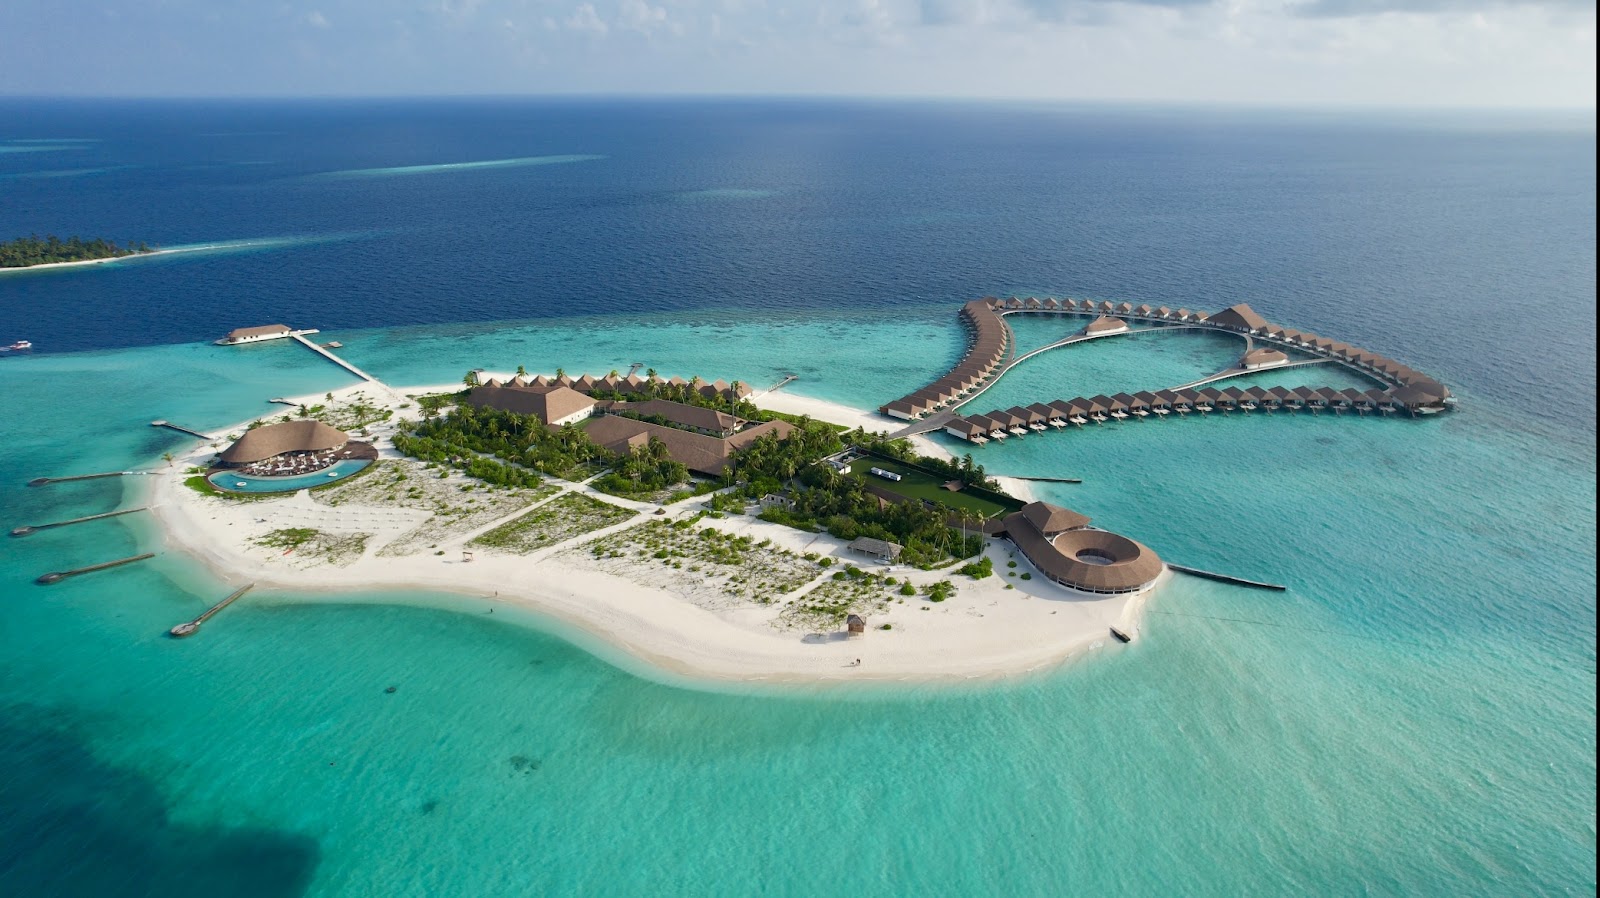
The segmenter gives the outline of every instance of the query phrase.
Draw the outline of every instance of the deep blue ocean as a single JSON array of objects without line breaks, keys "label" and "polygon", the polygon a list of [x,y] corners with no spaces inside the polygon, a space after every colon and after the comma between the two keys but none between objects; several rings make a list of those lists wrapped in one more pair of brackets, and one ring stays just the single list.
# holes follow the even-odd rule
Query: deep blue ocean
[{"label": "deep blue ocean", "polygon": [[[185,252],[82,268],[0,275],[0,344],[29,338],[38,349],[0,359],[8,416],[0,446],[0,504],[6,529],[135,503],[136,477],[27,489],[32,476],[152,467],[183,438],[147,425],[159,417],[209,429],[265,413],[268,397],[342,387],[349,377],[289,341],[226,351],[208,343],[233,327],[276,322],[322,329],[352,362],[396,385],[453,382],[471,367],[604,372],[639,360],[662,371],[767,383],[792,370],[796,392],[872,408],[932,379],[961,353],[958,304],[988,294],[1091,297],[1216,310],[1243,300],[1273,320],[1380,351],[1445,381],[1461,400],[1456,412],[1426,420],[1281,415],[1112,425],[983,447],[979,460],[995,473],[1083,478],[1043,492],[1177,561],[1289,585],[1278,594],[1178,578],[1152,598],[1142,638],[1028,678],[968,688],[730,690],[674,681],[548,621],[448,595],[248,596],[190,641],[163,635],[231,589],[181,554],[41,588],[37,574],[161,546],[137,515],[7,540],[0,562],[0,895],[1242,895],[1577,895],[1595,891],[1595,133],[1593,116],[1292,114],[1220,109],[784,101],[0,101],[0,239],[39,232],[142,241]],[[1172,385],[1226,365],[1237,347],[1207,338],[1135,338],[1046,353],[1006,376],[980,406]],[[1021,321],[1024,346],[1059,338],[1066,323]],[[1306,383],[1316,368],[1257,375],[1257,383]]]}]

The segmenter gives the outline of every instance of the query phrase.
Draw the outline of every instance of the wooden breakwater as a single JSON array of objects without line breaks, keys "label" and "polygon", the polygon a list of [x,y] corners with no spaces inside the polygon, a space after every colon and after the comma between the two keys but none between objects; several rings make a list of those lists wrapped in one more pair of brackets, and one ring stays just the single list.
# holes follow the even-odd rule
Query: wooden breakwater
[{"label": "wooden breakwater", "polygon": [[70,577],[107,569],[152,558],[155,553],[145,553],[138,555],[106,562],[72,570],[46,573],[37,578],[35,582],[41,585],[53,584]]},{"label": "wooden breakwater", "polygon": [[151,427],[156,427],[169,429],[204,440],[212,439],[209,435],[175,424],[165,420],[156,420],[151,422]]},{"label": "wooden breakwater", "polygon": [[194,620],[176,625],[169,631],[169,635],[175,638],[181,638],[191,635],[196,632],[205,621],[242,596],[254,587],[254,583],[246,585],[235,591],[206,611]]},{"label": "wooden breakwater", "polygon": [[130,471],[118,471],[114,472],[105,472],[59,477],[41,477],[30,480],[27,485],[35,487],[49,484],[105,478],[144,474],[150,472]]},{"label": "wooden breakwater", "polygon": [[148,507],[142,506],[141,507],[125,509],[85,516],[73,519],[37,525],[20,526],[11,530],[10,535],[14,537],[25,536],[41,530],[66,526],[73,524],[118,516],[147,510]]},{"label": "wooden breakwater", "polygon": [[1288,588],[1282,585],[1267,583],[1189,567],[1173,563],[1167,561],[1167,566],[1175,571],[1206,579],[1242,586],[1278,591],[1284,591]]}]

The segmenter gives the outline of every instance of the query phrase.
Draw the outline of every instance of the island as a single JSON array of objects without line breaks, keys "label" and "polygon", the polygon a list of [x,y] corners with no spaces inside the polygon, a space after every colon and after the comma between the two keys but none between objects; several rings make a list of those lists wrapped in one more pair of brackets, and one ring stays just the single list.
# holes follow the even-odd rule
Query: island
[{"label": "island", "polygon": [[[637,371],[588,374],[468,371],[459,383],[398,389],[301,339],[319,355],[363,377],[363,383],[324,395],[271,399],[288,409],[206,436],[202,443],[155,472],[149,504],[169,542],[205,561],[236,590],[260,584],[311,597],[377,590],[455,594],[448,607],[482,612],[532,610],[594,650],[646,673],[694,679],[807,683],[964,680],[1017,675],[1139,637],[1144,602],[1175,572],[1257,588],[1286,588],[1166,562],[1151,547],[1033,495],[1030,481],[993,475],[966,450],[1005,440],[1217,412],[1299,413],[1331,420],[1373,412],[1426,420],[1455,405],[1445,385],[1386,356],[1270,322],[1242,303],[1214,314],[1087,301],[985,298],[962,307],[968,342],[954,369],[923,389],[869,412],[782,391],[792,376],[761,392],[742,383]],[[1171,390],[1063,400],[972,415],[964,411],[1011,368],[1038,353],[1126,334],[1220,332],[1244,343],[1237,363]],[[1283,387],[1213,390],[1208,384],[1269,369],[1334,365],[1371,380],[1372,390]],[[1063,316],[1066,333],[1039,349],[1021,353],[1006,317],[1028,313]],[[286,325],[239,330],[231,342],[287,335]]]},{"label": "island", "polygon": [[286,410],[219,432],[151,477],[151,508],[171,545],[198,556],[235,589],[251,584],[311,597],[378,589],[453,593],[461,610],[535,611],[596,650],[647,674],[687,679],[816,684],[883,681],[965,681],[1041,670],[1137,631],[1143,600],[1168,574],[1150,548],[1089,526],[1087,516],[1034,499],[1025,482],[995,476],[925,437],[890,439],[877,430],[872,413],[776,390],[756,392],[743,383],[656,374],[532,375],[472,372],[459,384],[398,389],[374,380],[322,395],[276,399]]},{"label": "island", "polygon": [[63,241],[55,235],[44,236],[32,235],[0,243],[0,269],[14,269],[102,262],[133,255],[148,254],[158,251],[141,242],[124,246],[103,238],[84,239],[75,235]]}]

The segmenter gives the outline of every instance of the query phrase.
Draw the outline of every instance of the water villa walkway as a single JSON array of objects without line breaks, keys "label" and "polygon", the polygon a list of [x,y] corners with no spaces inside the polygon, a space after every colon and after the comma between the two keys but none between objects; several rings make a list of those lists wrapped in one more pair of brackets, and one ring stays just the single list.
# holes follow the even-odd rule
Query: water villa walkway
[{"label": "water villa walkway", "polygon": [[355,366],[347,362],[327,349],[307,339],[299,333],[289,334],[291,338],[343,368],[361,379],[370,383],[375,383],[376,379]]},{"label": "water villa walkway", "polygon": [[[965,303],[960,316],[970,335],[967,350],[956,368],[929,386],[880,408],[883,414],[910,422],[891,436],[901,437],[940,430],[977,444],[1073,425],[1211,411],[1296,409],[1371,412],[1404,411],[1413,415],[1430,415],[1450,407],[1455,402],[1448,389],[1434,379],[1381,355],[1309,333],[1271,324],[1243,303],[1215,314],[1120,303],[1012,297],[1006,300],[991,298]],[[1094,339],[1180,328],[1234,335],[1246,340],[1246,351],[1236,366],[1169,390],[1077,398],[994,411],[986,415],[963,416],[957,411],[981,395],[1012,367],[1043,352]],[[1265,370],[1336,363],[1371,379],[1383,388],[1364,391],[1326,387],[1215,389],[1204,385]],[[1015,338],[1004,316],[1016,313],[1095,316],[1081,332],[1018,356],[1015,352]],[[1292,361],[1288,351],[1314,356]],[[1128,322],[1148,322],[1151,326],[1134,328]]]}]

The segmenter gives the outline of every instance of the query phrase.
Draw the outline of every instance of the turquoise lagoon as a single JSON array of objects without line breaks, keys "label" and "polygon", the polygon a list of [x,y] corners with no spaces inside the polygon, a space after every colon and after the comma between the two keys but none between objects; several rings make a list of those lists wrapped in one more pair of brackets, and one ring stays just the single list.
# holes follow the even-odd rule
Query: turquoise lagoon
[{"label": "turquoise lagoon", "polygon": [[[1279,414],[1128,423],[1027,437],[973,453],[993,473],[1082,477],[1040,491],[1185,563],[1288,584],[1279,595],[1178,578],[1153,598],[1139,644],[1104,647],[1055,671],[1004,682],[837,691],[692,684],[667,676],[532,614],[494,613],[482,598],[385,592],[355,595],[250,594],[188,641],[163,635],[231,589],[131,516],[14,539],[1,562],[4,720],[6,881],[11,894],[326,895],[648,894],[652,895],[1467,894],[1591,894],[1595,885],[1593,435],[1552,422],[1509,428],[1522,412],[1458,370],[1443,369],[1463,408],[1433,421]],[[775,316],[762,323],[683,316],[641,324],[623,317],[332,332],[350,361],[397,385],[457,382],[469,367],[604,372],[640,361],[665,373],[769,383],[795,371],[794,391],[870,408],[941,372],[962,348],[952,306],[929,314]],[[30,477],[155,465],[184,439],[147,424],[160,417],[207,431],[271,413],[270,396],[318,393],[352,383],[341,371],[288,341],[233,349],[196,344],[7,359],[0,370],[15,426],[0,447],[0,476],[11,526],[96,512],[139,501],[137,477],[24,489]],[[1237,356],[1238,345],[1175,335],[1104,340],[1045,354],[1007,377],[979,406],[1164,385],[1212,372]],[[153,561],[44,588],[28,583],[38,572],[130,554],[143,546],[162,551]]]}]

